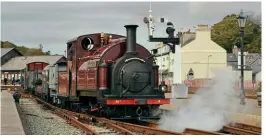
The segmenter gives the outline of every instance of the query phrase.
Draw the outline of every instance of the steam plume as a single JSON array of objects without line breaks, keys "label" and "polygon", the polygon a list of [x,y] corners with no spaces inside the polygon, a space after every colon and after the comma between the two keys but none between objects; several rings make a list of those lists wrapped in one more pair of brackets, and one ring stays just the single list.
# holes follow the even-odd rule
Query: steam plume
[{"label": "steam plume", "polygon": [[164,129],[179,132],[183,132],[187,128],[191,128],[209,131],[216,131],[221,130],[223,126],[228,124],[230,121],[228,117],[228,111],[233,111],[237,110],[239,103],[239,92],[234,89],[235,81],[236,78],[234,77],[233,72],[226,69],[218,69],[213,71],[215,72],[215,76],[210,82],[206,84],[207,88],[200,88],[188,103],[188,104],[170,112],[170,113],[162,115],[161,119],[159,122],[161,129]]}]

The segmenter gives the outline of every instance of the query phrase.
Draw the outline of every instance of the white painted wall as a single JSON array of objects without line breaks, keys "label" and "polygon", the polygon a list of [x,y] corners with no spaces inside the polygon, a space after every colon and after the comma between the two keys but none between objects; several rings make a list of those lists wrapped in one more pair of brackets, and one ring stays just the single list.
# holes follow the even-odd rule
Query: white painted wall
[{"label": "white painted wall", "polygon": [[[249,71],[245,70],[244,73],[244,81],[252,81],[252,71],[251,70]],[[233,71],[235,76],[235,79],[240,79],[241,73],[241,71],[239,70],[237,71]]]},{"label": "white painted wall", "polygon": [[177,47],[176,45],[175,52],[175,53],[173,57],[174,62],[173,65],[173,83],[175,84],[182,83],[182,76],[181,78],[182,67],[181,62],[182,64],[181,53],[181,47],[179,44]]},{"label": "white painted wall", "polygon": [[183,47],[182,46],[181,53],[182,64],[181,73],[181,80],[183,81],[187,79],[187,75],[191,67],[194,72],[194,78],[196,79],[211,78],[215,75],[211,72],[212,69],[219,68],[227,68],[226,50],[211,40],[211,32],[209,28],[207,26],[203,25],[204,26],[199,26],[196,31],[196,36],[195,40],[192,41]]},{"label": "white painted wall", "polygon": [[256,74],[256,81],[261,81],[261,74],[262,76],[261,72],[260,70],[260,72]]}]

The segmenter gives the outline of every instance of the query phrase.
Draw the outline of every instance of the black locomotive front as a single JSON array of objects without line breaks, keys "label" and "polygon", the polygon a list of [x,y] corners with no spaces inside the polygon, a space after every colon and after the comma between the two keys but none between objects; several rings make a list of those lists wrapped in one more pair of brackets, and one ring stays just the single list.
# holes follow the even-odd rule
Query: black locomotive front
[{"label": "black locomotive front", "polygon": [[158,65],[153,65],[153,59],[148,57],[144,58],[139,56],[138,52],[136,50],[136,30],[137,26],[135,25],[128,25],[127,27],[126,25],[127,31],[127,49],[125,54],[121,58],[116,61],[112,68],[112,93],[115,97],[126,98],[164,98],[164,94],[158,89],[155,89],[155,74],[153,71],[153,66],[157,66]]},{"label": "black locomotive front", "polygon": [[[117,116],[125,118],[126,116],[142,118],[152,118],[152,111],[158,109],[161,101],[165,100],[167,102],[164,95],[164,92],[157,87],[155,87],[157,81],[155,78],[156,72],[154,72],[154,68],[158,68],[158,65],[155,64],[153,58],[145,57],[140,57],[136,49],[136,31],[137,25],[126,25],[127,33],[127,40],[126,44],[127,48],[126,53],[120,58],[116,60],[115,64],[112,65],[111,70],[111,94],[106,95],[108,108],[108,112],[109,116]],[[160,103],[156,104],[155,103],[157,99]]]}]

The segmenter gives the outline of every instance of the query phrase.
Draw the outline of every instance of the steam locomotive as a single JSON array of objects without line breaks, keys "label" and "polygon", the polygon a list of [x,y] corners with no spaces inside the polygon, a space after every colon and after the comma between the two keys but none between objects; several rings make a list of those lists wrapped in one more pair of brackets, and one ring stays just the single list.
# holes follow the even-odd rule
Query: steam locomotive
[{"label": "steam locomotive", "polygon": [[[161,105],[170,103],[170,99],[165,98],[164,93],[166,90],[167,85],[159,85],[158,74],[158,70],[159,66],[156,64],[152,54],[146,48],[141,45],[136,43],[136,35],[137,25],[126,25],[127,37],[115,34],[111,34],[99,33],[83,35],[76,38],[72,39],[67,42],[67,58],[58,62],[53,65],[46,65],[43,69],[39,69],[37,73],[41,72],[41,76],[42,82],[36,93],[39,97],[60,107],[79,112],[85,112],[96,113],[100,116],[109,117],[116,119],[136,118],[140,119],[149,118],[158,118],[151,113]],[[27,74],[27,68],[25,73]],[[24,78],[29,79],[30,77]]]}]

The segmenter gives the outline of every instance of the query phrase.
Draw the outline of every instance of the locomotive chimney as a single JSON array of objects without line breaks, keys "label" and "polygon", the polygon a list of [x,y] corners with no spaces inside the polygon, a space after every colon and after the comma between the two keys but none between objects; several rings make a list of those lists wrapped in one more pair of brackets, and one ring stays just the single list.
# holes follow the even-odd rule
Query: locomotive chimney
[{"label": "locomotive chimney", "polygon": [[127,38],[126,42],[127,41],[126,45],[127,45],[126,53],[135,53],[136,51],[136,30],[138,26],[139,25],[125,25],[124,27],[126,28],[127,32]]}]

